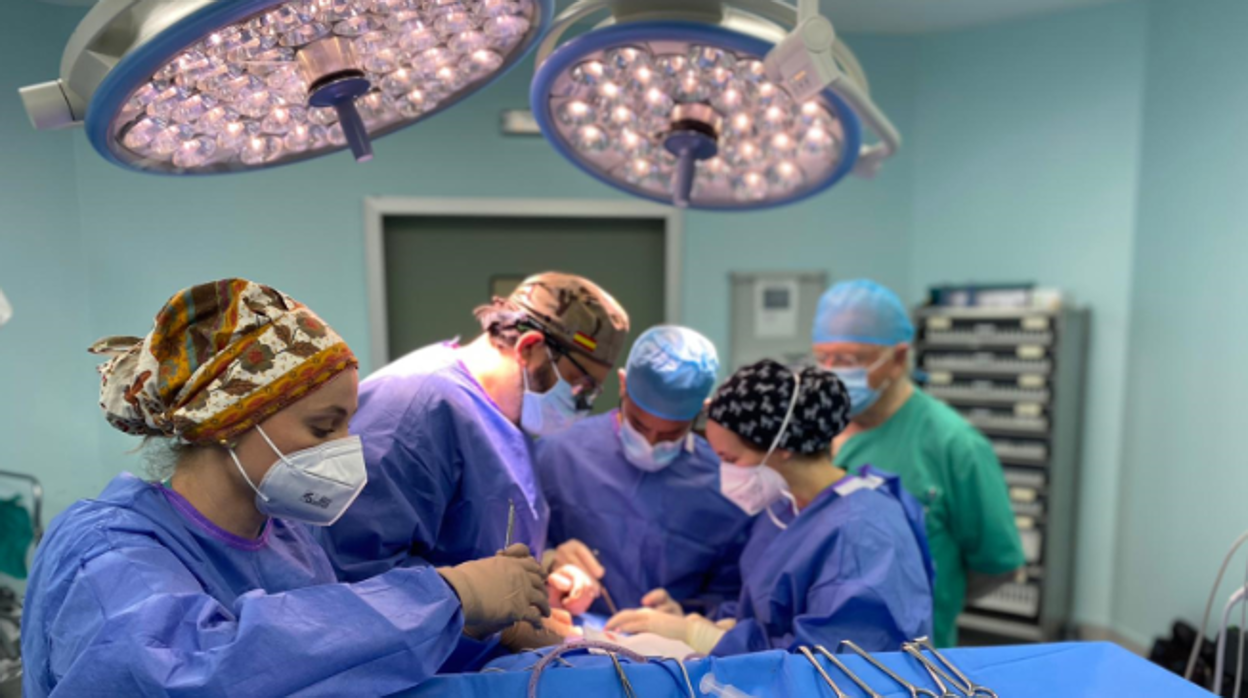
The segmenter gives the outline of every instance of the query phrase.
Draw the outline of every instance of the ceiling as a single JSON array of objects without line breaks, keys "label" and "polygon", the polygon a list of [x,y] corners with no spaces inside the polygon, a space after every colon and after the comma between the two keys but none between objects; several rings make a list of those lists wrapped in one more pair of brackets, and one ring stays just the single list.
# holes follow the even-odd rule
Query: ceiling
[{"label": "ceiling", "polygon": [[[1031,15],[1111,2],[1116,0],[821,0],[822,7],[839,31],[855,33],[918,34],[944,31],[1019,18]],[[41,0],[46,3],[57,5],[88,7],[94,4],[95,0]],[[559,0],[558,6],[563,7],[570,3],[566,0]]]}]

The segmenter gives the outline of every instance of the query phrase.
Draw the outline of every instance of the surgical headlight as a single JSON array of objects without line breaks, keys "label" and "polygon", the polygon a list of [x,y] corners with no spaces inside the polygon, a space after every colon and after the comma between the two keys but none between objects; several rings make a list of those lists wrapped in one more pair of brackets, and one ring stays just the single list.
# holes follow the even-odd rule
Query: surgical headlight
[{"label": "surgical headlight", "polygon": [[[866,79],[851,51],[836,40],[832,25],[818,14],[816,0],[803,0],[800,9],[767,0],[688,0],[678,3],[616,2],[609,0],[582,0],[560,15],[539,49],[531,96],[532,109],[543,133],[559,152],[597,179],[635,195],[666,203],[705,209],[748,209],[794,202],[828,188],[852,171],[868,177],[900,146],[900,136],[868,96]],[[590,31],[558,44],[572,27],[607,11],[612,15]],[[864,121],[879,138],[877,145],[863,145],[862,126]]]},{"label": "surgical headlight", "polygon": [[109,160],[133,169],[174,174],[218,173],[257,169],[315,157],[349,146],[358,161],[371,157],[371,140],[412,124],[461,100],[523,57],[549,21],[553,0],[101,0],[89,13],[67,45],[60,80],[21,90],[28,111],[37,128],[57,128],[85,121],[90,142]]}]

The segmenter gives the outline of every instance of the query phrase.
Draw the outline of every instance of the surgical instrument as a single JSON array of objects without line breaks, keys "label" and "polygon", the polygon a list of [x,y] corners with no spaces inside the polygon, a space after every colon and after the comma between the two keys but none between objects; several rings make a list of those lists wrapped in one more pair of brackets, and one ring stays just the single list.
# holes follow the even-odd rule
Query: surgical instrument
[{"label": "surgical instrument", "polygon": [[960,680],[958,687],[964,689],[968,696],[983,696],[987,698],[998,698],[996,693],[987,687],[976,684],[955,665],[939,652],[929,638],[925,636],[916,639],[913,644],[922,649],[926,649],[935,657],[955,676]]},{"label": "surgical instrument", "polygon": [[[598,580],[599,588],[600,588],[605,602],[610,612],[613,616],[619,613],[619,610],[605,584],[602,580]],[[600,558],[600,553],[597,549],[591,550],[596,560]]]},{"label": "surgical instrument", "polygon": [[855,643],[849,640],[842,640],[841,647],[847,647],[867,661],[907,691],[912,698],[917,698],[921,695],[930,698],[943,698],[929,689],[918,687],[904,680],[897,674],[869,654]]},{"label": "surgical instrument", "polygon": [[849,698],[831,678],[817,660],[809,648],[805,646],[799,646],[798,649],[809,661],[820,675],[831,688],[836,698]]},{"label": "surgical instrument", "polygon": [[509,499],[509,509],[506,533],[504,548],[510,547],[512,545],[515,525],[515,518],[516,510],[514,500]]},{"label": "surgical instrument", "polygon": [[600,580],[599,585],[602,592],[604,601],[607,605],[609,610],[613,616],[619,613],[619,610],[612,598],[606,586]]},{"label": "surgical instrument", "polygon": [[960,698],[959,694],[951,691],[948,686],[953,685],[966,693],[967,689],[961,686],[958,681],[936,666],[922,654],[917,645],[910,643],[903,643],[902,647],[903,651],[915,658],[926,671],[940,692],[943,698]]},{"label": "surgical instrument", "polygon": [[855,674],[838,658],[821,645],[816,645],[814,649],[825,657],[862,690],[867,694],[868,698],[884,698],[880,694],[873,690],[872,687]]}]

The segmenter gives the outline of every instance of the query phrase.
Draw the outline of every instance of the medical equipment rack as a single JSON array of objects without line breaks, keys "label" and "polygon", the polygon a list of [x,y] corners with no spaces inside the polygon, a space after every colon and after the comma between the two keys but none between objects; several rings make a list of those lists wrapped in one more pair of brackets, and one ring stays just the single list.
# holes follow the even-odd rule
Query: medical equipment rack
[{"label": "medical equipment rack", "polygon": [[1089,310],[1078,308],[951,307],[930,305],[916,309],[915,361],[924,389],[959,412],[989,439],[1002,465],[1026,557],[1025,578],[1014,581],[969,604],[958,620],[958,627],[1011,640],[1054,641],[1066,637],[1071,619],[1077,496]]}]

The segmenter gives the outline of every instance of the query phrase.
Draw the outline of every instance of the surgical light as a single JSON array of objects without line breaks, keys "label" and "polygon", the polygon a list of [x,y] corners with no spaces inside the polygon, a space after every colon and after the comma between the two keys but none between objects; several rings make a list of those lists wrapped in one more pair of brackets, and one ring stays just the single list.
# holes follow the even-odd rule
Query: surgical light
[{"label": "surgical light", "polygon": [[[542,132],[560,153],[598,180],[640,197],[691,208],[738,210],[791,203],[826,189],[851,172],[870,177],[900,147],[900,135],[870,98],[865,76],[849,48],[837,41],[831,24],[818,13],[816,0],[803,0],[799,8],[767,0],[686,0],[668,3],[621,0],[581,0],[559,16],[538,49],[538,67],[531,89],[531,105]],[[571,29],[609,13],[595,28],[564,41]],[[877,143],[864,145],[863,124],[876,134]]]},{"label": "surgical light", "polygon": [[173,174],[198,174],[246,171],[299,161],[349,147],[358,161],[371,158],[372,141],[453,105],[522,58],[549,21],[553,0],[101,0],[88,14],[67,45],[60,80],[22,89],[22,95],[36,128],[56,128],[84,122],[92,145],[108,160],[136,170]]}]

